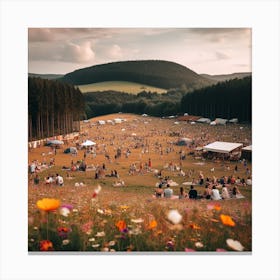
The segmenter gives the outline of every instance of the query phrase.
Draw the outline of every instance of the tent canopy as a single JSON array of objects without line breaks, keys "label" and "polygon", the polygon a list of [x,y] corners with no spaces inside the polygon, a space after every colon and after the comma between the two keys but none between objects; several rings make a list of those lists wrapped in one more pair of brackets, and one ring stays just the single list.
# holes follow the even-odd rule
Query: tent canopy
[{"label": "tent canopy", "polygon": [[228,121],[231,123],[238,123],[238,119],[236,118],[234,118]]},{"label": "tent canopy", "polygon": [[203,147],[204,149],[204,150],[213,152],[222,153],[229,153],[234,150],[238,148],[243,146],[243,144],[242,143],[238,143],[224,142],[217,141],[212,143],[211,143]]},{"label": "tent canopy", "polygon": [[65,148],[64,153],[69,154],[69,153],[73,154],[77,154],[77,148],[75,147],[70,147],[66,149]]},{"label": "tent canopy", "polygon": [[220,118],[216,118],[215,120],[216,124],[226,124],[228,120],[226,119]]},{"label": "tent canopy", "polygon": [[87,140],[81,144],[81,146],[85,146],[84,147],[96,145],[96,143],[90,140]]},{"label": "tent canopy", "polygon": [[192,139],[188,138],[180,138],[177,142],[176,144],[179,146],[182,146],[190,144],[192,141]]},{"label": "tent canopy", "polygon": [[197,122],[204,123],[209,123],[212,121],[208,118],[201,118],[197,120]]},{"label": "tent canopy", "polygon": [[252,145],[248,145],[250,146],[247,146],[241,149],[244,151],[248,151],[252,152]]},{"label": "tent canopy", "polygon": [[59,140],[48,140],[47,143],[47,145],[62,145],[65,143],[63,141]]}]

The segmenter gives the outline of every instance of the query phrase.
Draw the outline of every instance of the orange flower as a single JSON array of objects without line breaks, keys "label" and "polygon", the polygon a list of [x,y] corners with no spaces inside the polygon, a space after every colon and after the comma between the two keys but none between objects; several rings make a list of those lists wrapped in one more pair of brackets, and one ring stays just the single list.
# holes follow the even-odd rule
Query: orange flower
[{"label": "orange flower", "polygon": [[44,240],[40,241],[40,251],[52,251],[53,249],[53,245],[51,241],[47,240]]},{"label": "orange flower", "polygon": [[119,230],[120,231],[124,231],[127,227],[125,221],[121,220],[119,221],[115,224],[116,226]]},{"label": "orange flower", "polygon": [[188,226],[193,229],[199,230],[202,228],[197,225],[193,223]]},{"label": "orange flower", "polygon": [[233,227],[235,226],[235,223],[230,216],[221,214],[220,217],[221,220],[224,225],[227,225]]},{"label": "orange flower", "polygon": [[221,209],[221,208],[220,204],[216,204],[215,203],[214,208],[216,211],[220,211]]},{"label": "orange flower", "polygon": [[148,229],[153,229],[157,227],[157,223],[156,220],[152,220],[149,224]]},{"label": "orange flower", "polygon": [[46,212],[50,211],[53,211],[57,209],[60,205],[60,200],[47,198],[43,198],[42,200],[38,200],[37,203],[37,207],[41,210],[48,211]]}]

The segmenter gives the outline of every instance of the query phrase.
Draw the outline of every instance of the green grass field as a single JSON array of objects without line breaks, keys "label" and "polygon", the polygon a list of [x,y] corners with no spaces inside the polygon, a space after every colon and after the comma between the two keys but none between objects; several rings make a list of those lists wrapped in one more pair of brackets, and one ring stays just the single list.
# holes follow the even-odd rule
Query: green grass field
[{"label": "green grass field", "polygon": [[123,92],[134,94],[136,94],[142,91],[148,91],[160,93],[166,93],[166,90],[164,89],[146,85],[132,82],[120,81],[108,81],[106,82],[95,83],[91,84],[81,85],[78,86],[82,93],[90,92],[101,91],[113,90]]}]

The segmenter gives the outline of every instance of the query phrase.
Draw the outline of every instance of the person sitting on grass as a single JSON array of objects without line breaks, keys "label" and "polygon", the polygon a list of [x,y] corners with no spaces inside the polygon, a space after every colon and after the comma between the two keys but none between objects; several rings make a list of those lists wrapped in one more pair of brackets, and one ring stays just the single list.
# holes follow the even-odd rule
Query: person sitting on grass
[{"label": "person sitting on grass", "polygon": [[211,199],[214,200],[220,200],[222,199],[220,195],[219,191],[216,187],[215,184],[212,188],[211,195]]},{"label": "person sitting on grass", "polygon": [[208,199],[212,198],[211,197],[211,190],[208,183],[207,185],[206,183],[205,189],[203,194],[203,198]]},{"label": "person sitting on grass", "polygon": [[162,188],[162,186],[160,183],[157,188],[155,190],[155,194],[156,198],[159,198],[163,197],[164,192]]},{"label": "person sitting on grass", "polygon": [[191,187],[189,188],[191,188],[188,194],[190,200],[191,199],[197,199],[198,197],[197,190],[194,189],[193,185],[191,185]]},{"label": "person sitting on grass", "polygon": [[228,188],[224,185],[223,184],[222,190],[222,194],[221,195],[223,199],[229,199],[230,197],[228,190]]},{"label": "person sitting on grass", "polygon": [[173,189],[171,189],[169,184],[167,184],[167,186],[165,190],[164,191],[164,197],[167,198],[171,198],[173,194]]},{"label": "person sitting on grass", "polygon": [[232,197],[235,198],[244,198],[244,197],[239,190],[237,186],[234,186],[232,190]]},{"label": "person sitting on grass", "polygon": [[184,191],[183,187],[180,187],[180,192],[178,198],[181,199],[188,198],[188,194]]}]

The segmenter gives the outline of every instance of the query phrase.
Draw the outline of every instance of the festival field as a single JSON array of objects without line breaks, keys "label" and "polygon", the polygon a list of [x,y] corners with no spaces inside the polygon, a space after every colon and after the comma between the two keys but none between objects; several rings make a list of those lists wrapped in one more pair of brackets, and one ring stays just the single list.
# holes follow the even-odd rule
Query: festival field
[{"label": "festival field", "polygon": [[[188,153],[196,153],[196,148],[217,141],[224,141],[251,144],[251,125],[235,124],[211,126],[207,124],[193,124],[182,122],[177,123],[175,119],[164,119],[127,114],[114,114],[91,119],[90,122],[81,122],[81,131],[78,138],[65,143],[59,148],[45,146],[29,149],[29,164],[35,159],[41,168],[38,172],[40,182],[36,186],[33,181],[35,175],[29,174],[28,199],[28,251],[63,251],[142,252],[180,252],[188,254],[199,252],[252,252],[252,185],[237,186],[244,197],[216,201],[204,199],[193,200],[185,198],[177,199],[181,186],[187,194],[190,189],[190,182],[194,183],[195,188],[201,196],[205,189],[205,180],[231,176],[247,179],[251,175],[251,163],[238,161],[205,160],[198,154],[192,155]],[[154,198],[155,186],[161,181],[157,173],[162,170],[161,178],[169,177],[169,181],[174,193],[174,198]],[[69,147],[76,147],[77,142],[81,143],[88,139],[97,143],[86,155],[84,149],[78,149],[78,155],[65,154],[64,150]],[[58,174],[64,178],[64,186],[45,184],[45,178]],[[174,145],[181,136],[194,140],[191,147]],[[116,118],[124,119],[123,123],[98,125],[97,120],[112,120]],[[86,164],[86,171],[71,171],[71,165],[79,164],[83,159]],[[204,183],[201,187],[198,183],[200,173],[204,174]],[[96,171],[101,167],[102,171],[96,180]],[[54,201],[38,202],[45,198],[55,199]],[[115,169],[119,178],[110,176]],[[119,147],[122,155],[115,158]],[[181,153],[185,154],[185,158],[180,160]],[[131,169],[133,163],[136,170]],[[50,166],[50,161],[55,164]],[[230,190],[234,185],[229,185]]]}]

